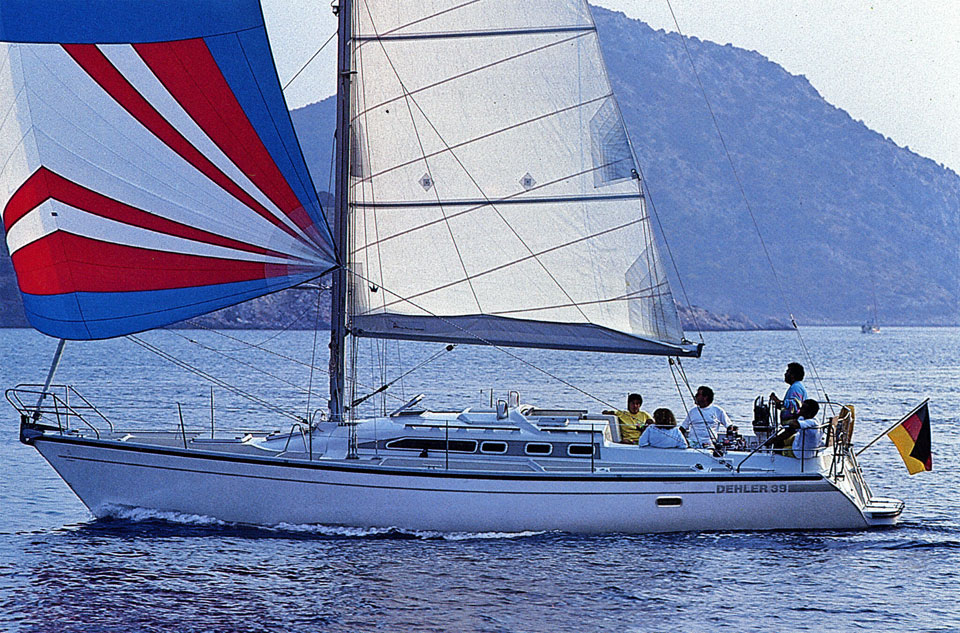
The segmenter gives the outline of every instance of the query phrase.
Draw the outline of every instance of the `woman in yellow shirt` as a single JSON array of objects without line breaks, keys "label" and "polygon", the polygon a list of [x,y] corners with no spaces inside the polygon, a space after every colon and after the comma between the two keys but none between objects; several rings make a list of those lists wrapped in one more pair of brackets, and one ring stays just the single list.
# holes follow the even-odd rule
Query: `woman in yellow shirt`
[{"label": "woman in yellow shirt", "polygon": [[627,411],[622,410],[612,411],[608,410],[601,412],[606,415],[615,415],[618,419],[620,434],[622,443],[627,443],[636,444],[640,435],[648,423],[652,422],[652,417],[647,412],[640,410],[643,400],[641,395],[636,393],[630,393],[627,399]]}]

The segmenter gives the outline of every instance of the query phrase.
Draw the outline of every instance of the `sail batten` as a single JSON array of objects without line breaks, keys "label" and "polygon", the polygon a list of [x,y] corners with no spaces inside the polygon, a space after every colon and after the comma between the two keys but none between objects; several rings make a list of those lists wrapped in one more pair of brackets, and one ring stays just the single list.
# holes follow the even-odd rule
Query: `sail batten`
[{"label": "sail batten", "polygon": [[417,40],[475,38],[520,36],[545,34],[593,32],[597,29],[591,25],[577,25],[575,26],[565,26],[485,30],[468,30],[433,32],[403,33],[390,33],[381,35],[371,34],[356,34],[353,39],[359,42],[374,41]]},{"label": "sail batten", "polygon": [[697,349],[685,342],[645,202],[633,154],[601,57],[596,31],[586,3],[579,0],[517,2],[430,0],[402,9],[387,0],[364,0],[355,17],[353,66],[357,72],[352,101],[351,268],[357,280],[351,287],[351,328],[360,336],[634,353],[691,355]]},{"label": "sail batten", "polygon": [[576,195],[545,197],[511,197],[492,200],[482,199],[446,199],[434,201],[393,201],[389,200],[363,201],[354,202],[350,205],[357,208],[380,208],[384,209],[395,208],[426,207],[436,206],[445,207],[456,207],[467,206],[479,208],[486,206],[538,204],[551,203],[581,202],[617,200],[639,200],[644,197],[638,191],[618,194]]},{"label": "sail batten", "polygon": [[259,5],[255,0],[173,0],[169,2],[86,0],[12,0],[0,8],[0,38],[4,62],[0,70],[0,198],[7,241],[30,323],[45,333],[64,338],[107,338],[158,327],[288,287],[319,276],[336,265],[332,239],[297,142],[276,74]]}]

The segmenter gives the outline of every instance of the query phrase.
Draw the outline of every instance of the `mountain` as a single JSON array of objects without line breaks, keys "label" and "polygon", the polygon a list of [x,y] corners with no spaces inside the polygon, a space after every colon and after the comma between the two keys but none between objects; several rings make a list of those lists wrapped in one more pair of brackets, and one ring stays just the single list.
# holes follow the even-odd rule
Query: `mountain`
[{"label": "mountain", "polygon": [[[825,101],[804,77],[793,75],[756,52],[690,38],[685,40],[724,139],[718,136],[679,35],[656,30],[616,12],[594,8],[605,59],[642,169],[648,195],[674,258],[685,293],[676,285],[678,299],[701,307],[685,312],[685,316],[706,311],[735,315],[714,320],[718,324],[782,322],[792,311],[799,323],[859,323],[871,316],[875,286],[881,324],[960,324],[960,177],[954,172],[896,144]],[[291,112],[317,188],[328,189],[336,102],[331,98]],[[269,307],[288,318],[301,312],[285,302],[301,303],[306,292],[283,293],[227,311],[230,318],[212,317],[209,323],[257,324]],[[0,263],[0,319],[18,302],[6,261]],[[725,143],[763,239],[762,244],[723,148]],[[764,250],[774,262],[775,278]]]},{"label": "mountain", "polygon": [[652,197],[691,302],[716,311],[741,311],[753,316],[785,314],[787,304],[800,323],[854,323],[868,318],[875,284],[881,320],[885,322],[943,324],[960,322],[960,180],[956,173],[897,145],[826,102],[804,77],[792,75],[758,53],[689,38],[686,43],[779,277],[774,279],[678,35],[654,30],[621,14],[597,9],[596,18],[609,70]]}]

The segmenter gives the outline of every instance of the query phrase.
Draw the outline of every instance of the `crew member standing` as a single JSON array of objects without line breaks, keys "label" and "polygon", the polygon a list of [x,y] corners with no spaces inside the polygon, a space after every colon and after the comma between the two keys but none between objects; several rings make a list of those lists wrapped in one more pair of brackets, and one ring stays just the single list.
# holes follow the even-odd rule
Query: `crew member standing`
[{"label": "crew member standing", "polygon": [[802,404],[807,398],[807,391],[802,382],[805,375],[804,367],[800,363],[792,362],[787,365],[783,380],[790,386],[781,401],[774,393],[770,393],[770,401],[778,408],[782,408],[780,415],[781,424],[797,419]]}]

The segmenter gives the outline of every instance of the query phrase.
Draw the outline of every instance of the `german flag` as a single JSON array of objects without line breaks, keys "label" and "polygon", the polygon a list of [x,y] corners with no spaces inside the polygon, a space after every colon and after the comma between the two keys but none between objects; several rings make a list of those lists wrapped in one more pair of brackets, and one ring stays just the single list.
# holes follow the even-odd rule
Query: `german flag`
[{"label": "german flag", "polygon": [[924,471],[932,471],[931,430],[927,403],[925,402],[899,424],[887,432],[888,437],[893,441],[911,475]]}]

